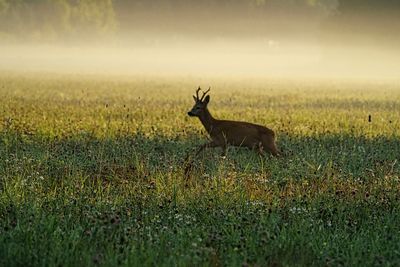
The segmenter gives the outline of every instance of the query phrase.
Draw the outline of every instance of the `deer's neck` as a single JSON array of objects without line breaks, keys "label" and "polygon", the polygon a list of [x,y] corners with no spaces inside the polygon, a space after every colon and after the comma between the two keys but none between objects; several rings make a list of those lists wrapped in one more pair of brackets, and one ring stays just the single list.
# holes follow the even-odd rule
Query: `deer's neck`
[{"label": "deer's neck", "polygon": [[205,128],[210,135],[211,135],[212,131],[216,121],[217,120],[213,118],[211,114],[208,110],[209,109],[205,109],[205,111],[199,118]]}]

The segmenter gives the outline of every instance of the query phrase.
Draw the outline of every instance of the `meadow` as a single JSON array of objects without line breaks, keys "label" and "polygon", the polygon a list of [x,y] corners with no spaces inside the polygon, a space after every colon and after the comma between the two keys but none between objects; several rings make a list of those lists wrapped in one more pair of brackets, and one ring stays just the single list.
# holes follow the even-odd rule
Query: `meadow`
[{"label": "meadow", "polygon": [[[17,73],[1,72],[0,77],[0,266],[400,266],[400,84],[396,82],[337,81],[219,78],[208,79],[138,76],[61,75],[45,73]],[[188,178],[184,176],[185,157],[194,153],[197,147],[207,141],[207,136],[199,120],[186,116],[193,104],[192,96],[198,85],[211,88],[209,108],[214,117],[254,122],[274,129],[284,156],[280,158],[262,157],[248,149],[230,148],[225,158],[219,149],[208,149],[198,156]]]}]

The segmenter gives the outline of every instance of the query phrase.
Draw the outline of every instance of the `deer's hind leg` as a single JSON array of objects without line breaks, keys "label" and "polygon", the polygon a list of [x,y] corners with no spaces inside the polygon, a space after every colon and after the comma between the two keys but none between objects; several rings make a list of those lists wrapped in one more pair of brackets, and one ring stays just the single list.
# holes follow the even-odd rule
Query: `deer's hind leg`
[{"label": "deer's hind leg", "polygon": [[274,137],[269,135],[263,135],[262,138],[262,146],[263,148],[268,150],[272,155],[276,157],[280,156],[280,152],[277,147],[275,141]]},{"label": "deer's hind leg", "polygon": [[256,151],[257,151],[257,153],[261,156],[265,156],[265,152],[263,143],[264,142],[260,141],[251,148]]}]

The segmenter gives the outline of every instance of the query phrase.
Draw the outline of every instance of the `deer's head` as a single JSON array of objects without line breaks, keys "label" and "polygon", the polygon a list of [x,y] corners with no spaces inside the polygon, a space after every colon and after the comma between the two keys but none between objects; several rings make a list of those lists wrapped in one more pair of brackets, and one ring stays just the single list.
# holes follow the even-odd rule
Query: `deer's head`
[{"label": "deer's head", "polygon": [[201,98],[199,97],[199,93],[201,90],[200,86],[196,91],[196,96],[193,95],[193,100],[194,98],[195,103],[192,109],[188,113],[189,116],[196,116],[198,117],[202,115],[205,111],[209,102],[210,98],[210,96],[206,94],[210,91],[210,87],[207,91],[203,92],[203,94]]}]

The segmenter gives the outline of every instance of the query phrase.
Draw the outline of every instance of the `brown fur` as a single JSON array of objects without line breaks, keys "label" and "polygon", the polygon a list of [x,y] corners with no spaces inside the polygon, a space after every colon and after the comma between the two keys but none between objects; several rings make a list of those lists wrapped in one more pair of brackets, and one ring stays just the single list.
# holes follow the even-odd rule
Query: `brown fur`
[{"label": "brown fur", "polygon": [[279,156],[280,153],[276,146],[275,139],[275,135],[274,131],[266,127],[259,125],[246,122],[223,120],[214,119],[207,107],[210,97],[208,96],[203,100],[205,93],[201,99],[198,96],[198,89],[197,92],[197,99],[195,96],[194,98],[196,102],[192,110],[188,114],[191,116],[197,116],[200,120],[210,136],[212,141],[200,147],[196,155],[201,152],[204,148],[211,147],[222,147],[224,155],[226,152],[227,145],[242,147],[247,147],[251,149],[257,149],[260,154],[264,154],[264,150],[269,151],[274,156]]}]

